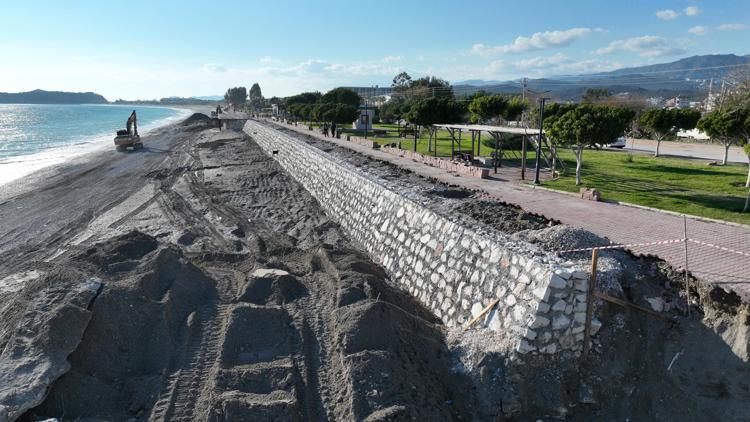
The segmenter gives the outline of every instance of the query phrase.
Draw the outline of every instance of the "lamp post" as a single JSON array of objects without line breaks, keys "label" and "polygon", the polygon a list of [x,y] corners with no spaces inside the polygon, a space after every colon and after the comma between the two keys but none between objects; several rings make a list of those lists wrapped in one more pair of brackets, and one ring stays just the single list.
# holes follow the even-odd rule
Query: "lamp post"
[{"label": "lamp post", "polygon": [[369,118],[367,102],[367,97],[365,96],[364,100],[365,122],[365,131],[364,136],[366,140],[368,137],[368,124]]},{"label": "lamp post", "polygon": [[[368,111],[367,96],[365,96],[364,101],[365,105],[364,109],[366,118],[365,123],[365,139],[369,138],[368,137],[368,127],[371,123],[371,119],[370,119]],[[373,95],[375,90],[377,90],[378,86],[379,85],[375,85],[371,87],[372,91],[371,90],[371,95]]]},{"label": "lamp post", "polygon": [[535,162],[535,175],[533,183],[535,185],[540,185],[540,166],[541,146],[543,134],[544,106],[547,99],[543,97],[539,99],[540,103],[540,111],[539,130],[537,144]]}]

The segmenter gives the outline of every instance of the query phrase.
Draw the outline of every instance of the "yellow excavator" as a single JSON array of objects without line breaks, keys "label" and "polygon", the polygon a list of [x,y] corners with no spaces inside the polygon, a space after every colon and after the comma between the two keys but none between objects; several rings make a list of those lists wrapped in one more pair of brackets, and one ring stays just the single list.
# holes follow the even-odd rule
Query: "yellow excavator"
[{"label": "yellow excavator", "polygon": [[143,148],[143,146],[138,133],[136,112],[134,109],[127,121],[125,130],[119,130],[116,137],[114,139],[114,143],[116,146],[117,151],[124,151],[130,148],[137,150]]}]

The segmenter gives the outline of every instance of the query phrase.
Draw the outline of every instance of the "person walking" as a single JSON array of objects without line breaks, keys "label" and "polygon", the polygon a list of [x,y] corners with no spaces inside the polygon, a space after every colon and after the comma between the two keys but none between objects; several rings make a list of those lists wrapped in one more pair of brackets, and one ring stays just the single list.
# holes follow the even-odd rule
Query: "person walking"
[{"label": "person walking", "polygon": [[336,130],[337,128],[335,122],[332,122],[331,127],[331,136],[335,138],[337,137]]}]

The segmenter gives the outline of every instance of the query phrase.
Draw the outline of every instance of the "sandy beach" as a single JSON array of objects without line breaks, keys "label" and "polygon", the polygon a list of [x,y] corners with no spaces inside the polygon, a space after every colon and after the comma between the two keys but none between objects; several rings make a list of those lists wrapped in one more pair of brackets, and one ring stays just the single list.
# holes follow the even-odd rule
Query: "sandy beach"
[{"label": "sandy beach", "polygon": [[[371,260],[322,209],[320,204],[246,133],[216,129],[206,116],[197,114],[181,123],[160,128],[143,137],[145,149],[135,152],[105,151],[53,166],[4,187],[0,199],[0,421],[57,418],[88,421],[101,420],[503,420],[504,415],[540,415],[579,403],[577,386],[568,394],[568,384],[584,379],[600,394],[623,396],[621,404],[603,402],[577,411],[578,420],[654,415],[653,398],[679,383],[657,406],[682,419],[695,414],[681,405],[689,398],[699,401],[702,415],[725,416],[746,411],[746,363],[707,324],[738,329],[729,315],[706,307],[705,321],[680,317],[679,276],[655,261],[616,251],[601,258],[602,284],[612,295],[625,291],[640,303],[653,296],[665,297],[680,325],[679,331],[657,319],[611,307],[601,307],[602,327],[594,342],[595,353],[580,369],[576,360],[553,362],[544,356],[533,356],[522,364],[507,360],[510,355],[492,329],[448,329],[406,291],[396,288],[382,267]],[[445,185],[330,143],[296,133],[296,137],[373,177],[399,181],[424,198],[425,206],[550,249],[591,236],[459,187]],[[696,364],[720,374],[726,367],[738,371],[715,384],[711,374],[694,375]],[[682,349],[681,365],[667,372],[665,362]],[[744,342],[737,330],[736,345]]]}]

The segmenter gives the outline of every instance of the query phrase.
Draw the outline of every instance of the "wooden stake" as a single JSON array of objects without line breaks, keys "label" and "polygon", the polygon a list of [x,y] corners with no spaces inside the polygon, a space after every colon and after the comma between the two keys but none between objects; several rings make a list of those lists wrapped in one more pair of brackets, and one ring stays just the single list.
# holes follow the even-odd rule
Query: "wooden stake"
[{"label": "wooden stake", "polygon": [[594,296],[603,300],[620,305],[620,306],[629,307],[640,311],[650,315],[656,318],[671,322],[674,322],[674,320],[668,316],[659,313],[624,300],[614,297],[608,295],[600,292],[593,292]]},{"label": "wooden stake", "polygon": [[584,345],[583,354],[585,357],[588,353],[590,348],[591,324],[593,313],[593,299],[596,281],[598,257],[598,249],[593,249],[592,252],[591,271],[587,296],[586,315],[584,335]]},{"label": "wooden stake", "polygon": [[683,216],[684,230],[684,245],[685,267],[684,282],[685,286],[686,302],[686,311],[688,316],[690,316],[690,302],[689,295],[690,297],[689,284],[689,278],[688,273],[689,269],[688,264],[688,246],[687,229],[686,216]]},{"label": "wooden stake", "polygon": [[465,329],[467,329],[477,321],[480,319],[496,305],[500,300],[499,298],[495,298],[497,299],[492,300],[489,305],[488,305],[475,317],[471,320],[469,321],[465,327]]}]

